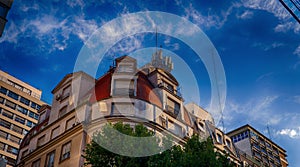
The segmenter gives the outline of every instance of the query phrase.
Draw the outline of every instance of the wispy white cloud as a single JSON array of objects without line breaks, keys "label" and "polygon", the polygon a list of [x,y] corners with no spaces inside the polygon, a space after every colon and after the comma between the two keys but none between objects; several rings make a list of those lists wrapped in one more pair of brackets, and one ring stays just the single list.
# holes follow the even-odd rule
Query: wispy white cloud
[{"label": "wispy white cloud", "polygon": [[110,50],[111,54],[116,53],[127,53],[127,54],[136,50],[142,47],[142,43],[144,39],[144,35],[142,34],[138,34],[140,35],[130,36],[124,39],[120,42],[119,42]]},{"label": "wispy white cloud", "polygon": [[255,9],[264,10],[265,10],[269,12],[274,14],[277,17],[281,19],[286,19],[291,17],[289,13],[286,10],[281,4],[278,0],[267,0],[269,1],[263,0],[243,0],[241,1],[244,7]]},{"label": "wispy white cloud", "polygon": [[68,6],[73,7],[80,6],[82,9],[85,5],[83,0],[68,0],[66,1],[67,5],[70,5]]},{"label": "wispy white cloud", "polygon": [[300,44],[295,50],[293,53],[293,54],[297,55],[300,59]]},{"label": "wispy white cloud", "polygon": [[300,137],[300,127],[296,128],[288,128],[280,130],[276,132],[277,135],[288,136],[291,138],[295,139],[299,139]]},{"label": "wispy white cloud", "polygon": [[208,14],[203,14],[198,11],[200,10],[196,10],[191,3],[189,6],[184,8],[185,14],[184,18],[191,20],[197,24],[198,26],[208,28],[214,27],[216,28],[220,28],[224,25],[227,20],[227,18],[231,13],[233,8],[237,7],[236,4],[234,4],[227,9],[228,10],[222,12],[221,15],[214,14],[210,14],[210,12],[206,13]]},{"label": "wispy white cloud", "polygon": [[283,33],[287,32],[291,30],[295,32],[293,33],[299,34],[300,32],[300,24],[298,24],[298,23],[294,21],[289,21],[291,22],[284,22],[277,25],[274,29],[275,32],[283,32]]},{"label": "wispy white cloud", "polygon": [[[10,20],[6,26],[6,30],[1,39],[0,37],[0,43],[5,42],[14,43],[17,48],[19,46],[25,48],[29,48],[30,43],[24,42],[27,38],[38,42],[39,44],[35,46],[38,49],[29,49],[25,52],[35,52],[33,55],[41,55],[36,52],[41,53],[50,53],[57,50],[65,50],[70,42],[70,35],[74,35],[84,42],[85,42],[92,33],[97,30],[97,29],[102,22],[98,22],[92,19],[86,19],[79,9],[76,14],[69,16],[65,16],[63,11],[60,11],[63,9],[57,9],[52,6],[49,6],[48,11],[42,12],[38,12],[45,9],[42,3],[35,3],[29,4],[23,3],[19,6],[15,6],[24,12],[35,12],[40,14],[38,14],[23,20],[13,21],[15,20]],[[83,8],[84,4],[82,0],[78,0],[76,1],[69,1],[65,2],[71,7],[79,6]]]},{"label": "wispy white cloud", "polygon": [[300,26],[295,20],[291,21],[289,20],[293,19],[289,13],[282,5],[278,0],[267,0],[269,1],[263,0],[242,0],[242,2],[243,6],[249,8],[253,9],[264,10],[271,13],[280,20],[281,20],[281,23],[277,25],[274,29],[275,32],[286,32],[291,30],[295,32],[296,33],[300,33]]},{"label": "wispy white cloud", "polygon": [[296,103],[300,104],[300,95],[297,95],[293,97],[293,101]]},{"label": "wispy white cloud", "polygon": [[253,17],[254,13],[251,11],[247,10],[242,13],[243,14],[237,15],[237,18],[243,19],[246,20],[244,19],[249,19]]},{"label": "wispy white cloud", "polygon": [[[272,96],[258,97],[254,99],[250,99],[248,102],[244,103],[239,103],[231,99],[227,100],[225,107],[224,114],[224,118],[231,118],[228,120],[224,120],[227,122],[236,121],[236,119],[244,119],[245,123],[245,124],[251,122],[260,122],[262,121],[271,125],[277,125],[282,119],[281,115],[276,113],[272,110],[272,106],[279,96],[274,95]],[[232,118],[232,115],[236,115],[236,117]]]},{"label": "wispy white cloud", "polygon": [[269,50],[278,48],[284,46],[284,43],[276,42],[274,42],[270,44],[268,44],[260,42],[255,42],[251,45],[254,47],[260,48],[261,49],[265,51],[269,51]]},{"label": "wispy white cloud", "polygon": [[256,79],[256,82],[258,82],[273,75],[274,73],[275,72],[270,72],[265,74],[264,74],[260,76]]}]

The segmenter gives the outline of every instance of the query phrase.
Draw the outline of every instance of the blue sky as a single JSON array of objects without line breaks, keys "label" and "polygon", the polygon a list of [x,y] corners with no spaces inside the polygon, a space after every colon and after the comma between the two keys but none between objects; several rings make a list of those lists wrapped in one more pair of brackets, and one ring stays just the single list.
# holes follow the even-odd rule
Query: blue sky
[{"label": "blue sky", "polygon": [[[127,14],[142,11],[160,11],[174,14],[186,19],[201,28],[211,41],[217,50],[221,59],[226,76],[227,94],[224,112],[224,120],[225,130],[229,131],[245,124],[250,124],[269,137],[267,126],[269,126],[271,138],[281,146],[287,150],[289,163],[293,167],[300,166],[298,155],[300,147],[300,32],[300,26],[276,0],[251,0],[219,1],[215,0],[199,1],[168,0],[162,1],[135,1],[91,0],[86,3],[82,0],[50,1],[25,1],[15,0],[7,17],[8,21],[3,35],[0,39],[0,68],[18,78],[27,82],[43,91],[42,99],[51,104],[52,98],[51,91],[65,74],[73,72],[74,65],[81,48],[97,29],[117,17],[121,17]],[[211,86],[208,74],[202,62],[191,60],[187,57],[195,54],[185,43],[175,38],[158,33],[158,42],[168,54],[178,55],[187,63],[195,74],[198,88],[189,85],[188,78],[182,77],[184,73],[180,70],[174,70],[174,74],[181,84],[186,101],[194,101],[207,109],[211,96]],[[141,48],[155,47],[155,33],[142,33],[125,38],[111,48],[108,55],[114,53],[116,57],[126,53],[140,53],[147,54]],[[111,59],[106,59],[106,64],[99,67],[97,76],[100,76],[110,63]],[[200,97],[190,91],[199,88]]]}]

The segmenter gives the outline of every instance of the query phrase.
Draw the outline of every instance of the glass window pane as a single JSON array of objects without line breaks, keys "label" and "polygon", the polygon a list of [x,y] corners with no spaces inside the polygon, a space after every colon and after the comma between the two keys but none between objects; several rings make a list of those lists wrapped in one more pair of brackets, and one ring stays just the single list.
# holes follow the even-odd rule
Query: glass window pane
[{"label": "glass window pane", "polygon": [[11,91],[9,91],[8,96],[16,100],[18,100],[19,96],[19,95]]},{"label": "glass window pane", "polygon": [[71,128],[72,128],[75,123],[75,117],[74,117],[70,119],[69,119],[66,124],[66,130],[67,130]]},{"label": "glass window pane", "polygon": [[15,109],[16,108],[16,104],[8,100],[6,100],[6,104],[5,105],[10,108]]},{"label": "glass window pane", "polygon": [[20,100],[20,102],[28,106],[30,102],[29,100],[23,97],[21,97]]},{"label": "glass window pane", "polygon": [[15,117],[15,121],[16,121],[22,124],[25,124],[25,119],[21,117],[17,116]]},{"label": "glass window pane", "polygon": [[2,87],[0,89],[0,93],[4,94],[5,96],[8,90],[6,88]]}]

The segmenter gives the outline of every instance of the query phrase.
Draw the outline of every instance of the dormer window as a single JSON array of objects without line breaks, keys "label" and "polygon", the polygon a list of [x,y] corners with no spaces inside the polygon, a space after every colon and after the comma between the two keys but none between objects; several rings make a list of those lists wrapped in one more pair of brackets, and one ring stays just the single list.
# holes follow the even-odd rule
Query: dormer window
[{"label": "dormer window", "polygon": [[71,86],[70,85],[68,86],[67,87],[63,89],[62,93],[61,100],[63,100],[69,97],[70,95],[71,90]]},{"label": "dormer window", "polygon": [[133,73],[134,71],[134,67],[133,63],[122,63],[118,65],[118,67],[117,72],[126,73]]},{"label": "dormer window", "polygon": [[133,96],[134,94],[135,88],[134,84],[134,80],[122,79],[115,79],[114,82],[114,86],[113,95],[122,96],[126,95]]}]

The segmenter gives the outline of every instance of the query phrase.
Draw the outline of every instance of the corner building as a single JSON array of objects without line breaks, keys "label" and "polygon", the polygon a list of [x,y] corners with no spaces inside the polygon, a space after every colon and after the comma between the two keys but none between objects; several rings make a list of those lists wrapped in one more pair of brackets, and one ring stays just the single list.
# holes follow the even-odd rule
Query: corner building
[{"label": "corner building", "polygon": [[226,134],[230,136],[238,152],[241,157],[241,162],[246,166],[251,166],[256,167],[260,166],[281,167],[287,167],[288,165],[286,150],[285,150],[274,142],[249,125],[245,125],[238,128]]},{"label": "corner building", "polygon": [[7,73],[0,70],[0,155],[5,162],[6,162],[7,166],[14,166],[16,162],[17,156],[19,152],[19,147],[23,138],[30,130],[33,127],[37,124],[39,117],[38,111],[44,103],[40,100],[42,92],[26,83],[12,76]]},{"label": "corner building", "polygon": [[[110,68],[106,73],[97,80],[83,72],[77,72],[66,75],[52,91],[53,95],[52,107],[48,106],[43,106],[40,110],[40,117],[38,125],[33,128],[25,137],[22,143],[18,158],[17,166],[33,167],[44,166],[49,167],[56,166],[83,166],[84,160],[82,156],[86,145],[90,140],[90,136],[108,122],[112,123],[121,122],[128,123],[132,125],[141,123],[148,128],[158,134],[168,134],[174,137],[179,144],[183,144],[192,134],[196,133],[204,138],[211,137],[215,139],[215,133],[210,132],[216,130],[213,119],[209,113],[193,103],[184,104],[184,100],[178,88],[179,84],[175,77],[170,73],[173,68],[173,64],[170,57],[162,56],[161,50],[152,55],[152,61],[141,68],[137,68],[137,64],[136,59],[128,56],[124,56],[120,57],[115,60],[115,66]],[[221,132],[217,132],[223,136],[219,139],[215,151],[225,151],[230,154],[230,159],[237,165],[239,164],[235,149],[230,138]]]}]

